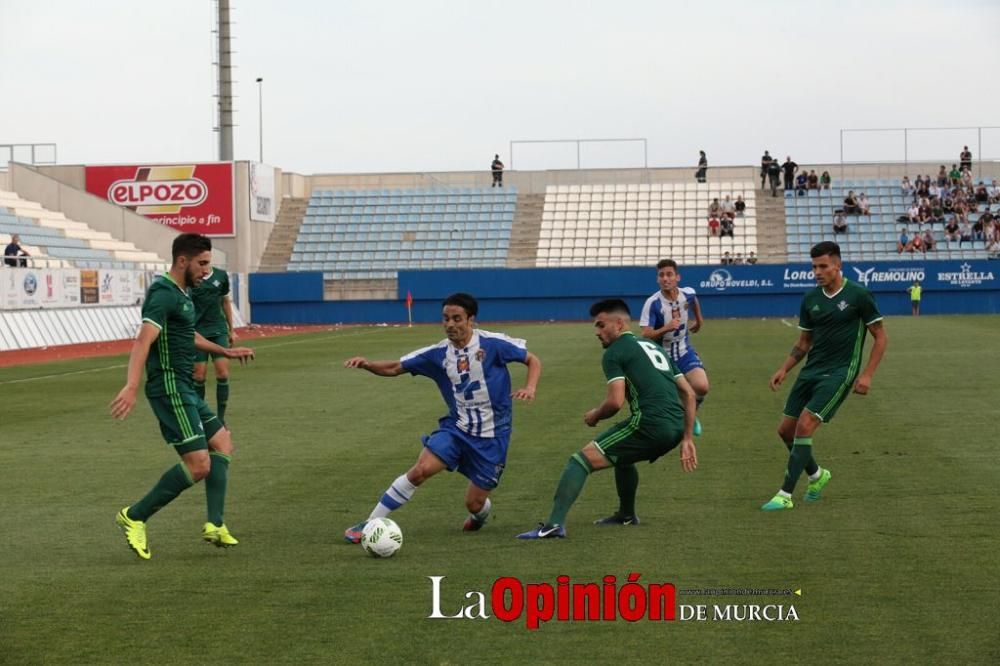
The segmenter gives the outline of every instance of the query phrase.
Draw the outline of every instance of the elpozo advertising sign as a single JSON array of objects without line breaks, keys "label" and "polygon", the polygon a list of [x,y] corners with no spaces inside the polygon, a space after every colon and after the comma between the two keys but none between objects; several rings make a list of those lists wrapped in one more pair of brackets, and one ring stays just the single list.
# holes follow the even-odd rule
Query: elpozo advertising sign
[{"label": "elpozo advertising sign", "polygon": [[231,237],[235,235],[234,206],[233,164],[226,163],[197,163],[162,165],[106,165],[85,167],[86,190],[116,205],[127,208],[180,232],[197,233],[215,237]]}]

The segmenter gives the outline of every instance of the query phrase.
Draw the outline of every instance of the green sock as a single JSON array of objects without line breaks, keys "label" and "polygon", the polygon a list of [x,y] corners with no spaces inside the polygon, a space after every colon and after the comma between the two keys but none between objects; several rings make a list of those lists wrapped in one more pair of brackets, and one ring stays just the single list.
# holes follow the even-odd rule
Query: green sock
[{"label": "green sock", "polygon": [[200,399],[204,400],[206,391],[206,382],[203,380],[193,380],[194,385],[196,393]]},{"label": "green sock", "polygon": [[144,497],[129,508],[128,517],[133,520],[145,521],[173,500],[185,490],[195,484],[186,466],[180,462],[166,471],[155,485]]},{"label": "green sock", "polygon": [[205,483],[207,506],[207,520],[219,528],[223,523],[224,506],[228,479],[228,473],[231,457],[222,453],[214,451],[210,453],[211,466],[209,474],[205,478]]},{"label": "green sock", "polygon": [[812,437],[802,438],[798,437],[794,439],[790,454],[784,482],[781,489],[789,494],[793,492],[798,479],[808,463],[812,458]]},{"label": "green sock", "polygon": [[[812,456],[812,453],[810,449],[810,455],[804,469],[807,475],[811,476],[820,470],[818,465]],[[787,449],[791,452],[793,444],[784,442]]]},{"label": "green sock", "polygon": [[635,516],[635,500],[639,479],[638,471],[634,464],[615,466],[615,479],[618,496],[620,501],[619,512],[622,516]]},{"label": "green sock", "polygon": [[563,525],[568,512],[579,495],[588,476],[594,470],[583,454],[575,453],[568,461],[559,481],[555,494],[553,508],[547,524],[552,525]]},{"label": "green sock", "polygon": [[217,408],[217,414],[220,420],[225,424],[225,413],[229,395],[229,381],[227,377],[226,379],[217,379],[216,382]]}]

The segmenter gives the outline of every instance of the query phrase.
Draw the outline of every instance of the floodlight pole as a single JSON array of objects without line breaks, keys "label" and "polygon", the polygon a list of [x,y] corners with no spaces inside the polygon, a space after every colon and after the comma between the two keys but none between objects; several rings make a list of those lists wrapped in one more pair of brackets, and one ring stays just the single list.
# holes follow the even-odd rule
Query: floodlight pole
[{"label": "floodlight pole", "polygon": [[256,80],[258,91],[259,112],[258,116],[259,122],[259,162],[263,164],[263,134],[262,111],[262,89],[263,77],[257,77]]}]

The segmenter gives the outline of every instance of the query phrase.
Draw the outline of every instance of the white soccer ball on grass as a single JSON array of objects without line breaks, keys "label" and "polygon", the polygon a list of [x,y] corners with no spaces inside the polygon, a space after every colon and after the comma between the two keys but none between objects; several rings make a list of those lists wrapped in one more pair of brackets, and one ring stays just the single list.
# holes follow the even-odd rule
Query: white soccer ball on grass
[{"label": "white soccer ball on grass", "polygon": [[402,532],[396,522],[388,518],[375,518],[368,521],[363,530],[360,543],[365,552],[373,557],[380,558],[392,557],[401,548],[403,541]]}]

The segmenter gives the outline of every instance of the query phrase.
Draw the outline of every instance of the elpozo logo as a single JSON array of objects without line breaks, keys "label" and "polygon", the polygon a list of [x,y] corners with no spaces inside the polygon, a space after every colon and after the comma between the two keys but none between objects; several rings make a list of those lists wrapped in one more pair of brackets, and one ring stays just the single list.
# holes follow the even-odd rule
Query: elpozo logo
[{"label": "elpozo logo", "polygon": [[994,282],[994,275],[992,271],[972,271],[971,265],[967,263],[963,263],[960,267],[960,272],[940,272],[936,275],[939,281],[954,286],[965,288],[973,286],[979,286],[986,282]]},{"label": "elpozo logo", "polygon": [[180,212],[182,208],[197,206],[203,203],[208,197],[208,186],[203,180],[194,177],[195,165],[140,167],[133,178],[117,180],[108,187],[107,199],[114,204],[132,209],[141,214],[161,213],[166,214],[175,214]]}]

